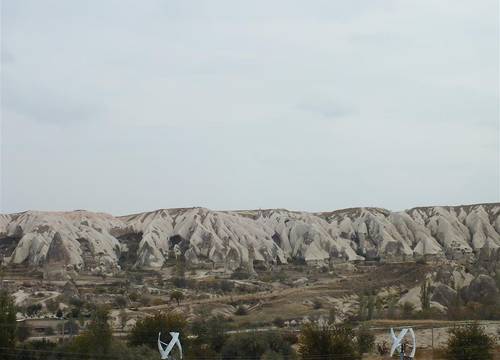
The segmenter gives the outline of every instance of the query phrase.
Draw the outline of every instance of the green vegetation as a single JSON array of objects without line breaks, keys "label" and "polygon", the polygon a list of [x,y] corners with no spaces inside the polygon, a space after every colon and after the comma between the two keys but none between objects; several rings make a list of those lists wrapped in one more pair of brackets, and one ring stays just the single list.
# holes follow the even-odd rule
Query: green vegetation
[{"label": "green vegetation", "polygon": [[458,359],[463,360],[489,360],[493,359],[492,353],[494,342],[492,338],[485,333],[484,329],[475,323],[453,328],[449,331],[450,337],[447,344],[446,355],[447,359],[452,360]]},{"label": "green vegetation", "polygon": [[426,279],[421,286],[420,293],[420,297],[422,305],[422,310],[425,311],[430,309],[431,289],[429,282]]},{"label": "green vegetation", "polygon": [[299,340],[299,352],[303,359],[316,358],[337,358],[360,359],[359,348],[355,333],[352,329],[345,327],[326,325],[320,326],[312,324],[307,324],[302,330]]},{"label": "green vegetation", "polygon": [[92,320],[85,331],[80,335],[74,338],[66,347],[67,351],[74,352],[82,354],[82,358],[89,359],[99,356],[104,356],[110,353],[110,349],[113,341],[112,331],[108,321],[109,319],[108,311],[105,308],[97,307],[93,315]]},{"label": "green vegetation", "polygon": [[16,341],[17,326],[16,317],[16,311],[13,300],[10,295],[5,290],[0,290],[0,348],[5,349],[14,348]]},{"label": "green vegetation", "polygon": [[175,290],[170,293],[170,300],[175,300],[177,303],[177,305],[180,305],[180,302],[184,299],[184,295],[181,291]]},{"label": "green vegetation", "polygon": [[295,358],[295,354],[289,342],[279,334],[271,332],[264,334],[255,332],[253,333],[249,333],[237,334],[230,337],[222,348],[221,360],[246,359],[258,360],[261,359],[277,359],[286,360]]},{"label": "green vegetation", "polygon": [[368,329],[367,328],[362,326],[358,330],[356,335],[357,341],[358,350],[360,354],[368,353],[373,350],[375,343],[375,337],[373,333]]},{"label": "green vegetation", "polygon": [[[148,317],[138,321],[132,329],[128,339],[129,345],[134,346],[146,345],[153,349],[157,349],[157,338],[159,332],[169,332],[174,331],[183,334],[188,326],[183,315],[170,312],[165,313],[159,313],[151,317]],[[167,337],[168,333],[163,335]]]}]

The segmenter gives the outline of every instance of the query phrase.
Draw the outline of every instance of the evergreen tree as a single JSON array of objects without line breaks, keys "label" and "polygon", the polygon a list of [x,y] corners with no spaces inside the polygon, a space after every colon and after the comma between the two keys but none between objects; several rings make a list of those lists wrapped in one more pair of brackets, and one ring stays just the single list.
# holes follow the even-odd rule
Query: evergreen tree
[{"label": "evergreen tree", "polygon": [[16,315],[16,311],[12,297],[4,290],[0,290],[0,348],[4,349],[11,348],[15,348],[17,328]]},{"label": "evergreen tree", "polygon": [[429,310],[430,308],[430,300],[431,296],[430,291],[430,285],[427,280],[421,285],[420,293],[420,297],[422,305],[422,310]]}]

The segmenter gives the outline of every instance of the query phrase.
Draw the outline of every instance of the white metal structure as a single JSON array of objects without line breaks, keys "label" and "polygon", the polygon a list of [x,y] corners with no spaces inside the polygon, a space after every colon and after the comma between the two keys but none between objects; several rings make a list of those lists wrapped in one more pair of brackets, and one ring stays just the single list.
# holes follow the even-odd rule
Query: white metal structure
[{"label": "white metal structure", "polygon": [[403,342],[402,344],[403,339],[408,332],[409,332],[412,338],[413,344],[412,351],[409,356],[412,360],[414,358],[416,350],[416,339],[415,334],[412,328],[403,328],[400,333],[396,338],[396,336],[393,329],[391,327],[391,331],[392,345],[390,354],[391,358],[393,354],[398,347],[400,347],[401,360],[404,356],[402,349]]},{"label": "white metal structure", "polygon": [[[178,346],[180,355],[180,359],[182,359],[183,358],[182,353],[182,347],[179,338],[179,333],[175,332],[170,332],[170,334],[172,338],[169,344],[166,343],[161,341],[161,332],[159,332],[158,337],[158,347],[161,357],[162,360],[168,359],[172,359],[169,355],[172,350],[176,344]],[[167,346],[164,349],[163,346]]]}]

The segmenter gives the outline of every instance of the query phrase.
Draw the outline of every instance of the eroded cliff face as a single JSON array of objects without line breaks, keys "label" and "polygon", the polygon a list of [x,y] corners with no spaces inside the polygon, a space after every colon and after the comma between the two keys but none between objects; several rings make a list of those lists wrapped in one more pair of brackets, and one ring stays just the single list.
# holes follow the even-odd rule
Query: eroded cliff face
[{"label": "eroded cliff face", "polygon": [[463,206],[414,208],[400,213],[377,208],[354,208],[325,213],[294,212],[285,210],[215,211],[202,208],[168,209],[120,217],[85,211],[63,212],[28,212],[17,214],[0,215],[0,256],[4,264],[48,265],[68,269],[98,271],[117,270],[125,266],[148,268],[160,268],[171,257],[183,257],[190,263],[206,262],[232,270],[239,268],[251,268],[254,263],[284,263],[294,260],[302,260],[315,265],[332,261],[347,261],[381,259],[411,259],[426,255],[456,259],[463,257],[474,257],[496,262],[500,256],[500,203]]}]

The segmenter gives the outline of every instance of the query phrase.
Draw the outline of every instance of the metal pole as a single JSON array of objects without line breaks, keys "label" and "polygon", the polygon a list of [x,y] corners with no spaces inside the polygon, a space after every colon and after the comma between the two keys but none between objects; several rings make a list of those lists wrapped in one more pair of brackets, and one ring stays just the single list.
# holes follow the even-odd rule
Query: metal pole
[{"label": "metal pole", "polygon": [[434,359],[434,327],[432,322],[431,329],[431,339],[432,355],[432,359]]}]

